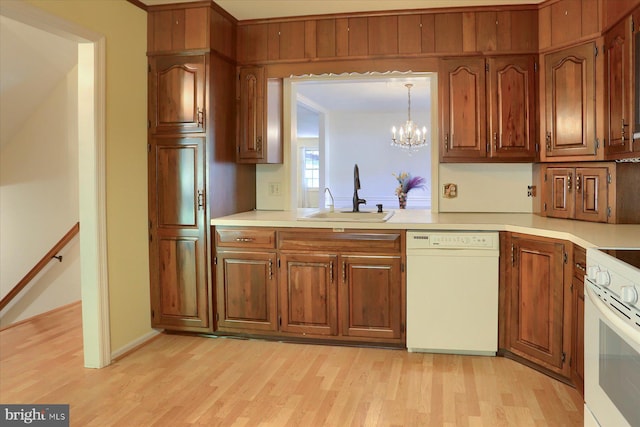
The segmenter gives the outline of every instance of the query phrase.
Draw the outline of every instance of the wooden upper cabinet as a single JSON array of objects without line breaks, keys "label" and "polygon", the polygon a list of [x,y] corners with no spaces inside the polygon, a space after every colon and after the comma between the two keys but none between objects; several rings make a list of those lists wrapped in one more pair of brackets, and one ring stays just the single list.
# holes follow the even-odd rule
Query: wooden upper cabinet
[{"label": "wooden upper cabinet", "polygon": [[242,67],[239,73],[240,105],[239,141],[238,156],[238,160],[261,160],[264,156],[264,146],[266,142],[266,105],[265,101],[266,93],[266,81],[263,67]]},{"label": "wooden upper cabinet", "polygon": [[264,67],[240,67],[238,75],[238,94],[239,110],[237,154],[236,161],[240,163],[282,163],[282,158],[281,124],[282,122],[282,83],[280,79],[266,79]]},{"label": "wooden upper cabinet", "polygon": [[487,157],[486,136],[486,121],[485,110],[486,106],[485,87],[485,62],[483,58],[465,58],[461,59],[448,59],[441,62],[442,67],[439,80],[440,81],[441,113],[442,124],[440,136],[442,142],[440,152],[441,161],[449,159],[478,159]]},{"label": "wooden upper cabinet", "polygon": [[399,49],[398,40],[399,36],[398,29],[398,16],[384,16],[380,17],[370,17],[367,24],[368,32],[368,55],[394,55],[398,53]]},{"label": "wooden upper cabinet", "polygon": [[240,63],[250,63],[266,61],[268,52],[268,24],[250,24],[246,25],[240,25],[238,28],[238,45],[237,50]]},{"label": "wooden upper cabinet", "polygon": [[548,167],[545,173],[545,184],[546,214],[551,217],[569,219],[575,219],[596,222],[609,222],[609,192],[607,183],[610,169],[606,166],[592,166],[576,167],[572,166]]},{"label": "wooden upper cabinet", "polygon": [[538,15],[539,48],[544,49],[556,46],[562,46],[570,44],[584,38],[596,35],[600,30],[599,0],[562,0],[552,3],[541,8]]},{"label": "wooden upper cabinet", "polygon": [[189,133],[205,131],[206,81],[207,55],[171,55],[167,56],[149,56],[149,117],[151,133]]},{"label": "wooden upper cabinet", "polygon": [[633,135],[632,131],[633,117],[632,90],[633,85],[632,76],[632,20],[629,16],[605,34],[606,73],[607,77],[606,97],[607,103],[605,110],[608,114],[607,121],[607,139],[605,143],[605,153],[608,158],[618,158],[633,152]]},{"label": "wooden upper cabinet", "polygon": [[316,19],[316,51],[314,57],[323,58],[336,57],[336,19]]},{"label": "wooden upper cabinet", "polygon": [[268,24],[268,40],[267,47],[269,60],[286,60],[301,59],[305,57],[305,21],[293,21],[289,22],[272,23]]},{"label": "wooden upper cabinet", "polygon": [[195,49],[204,49],[209,47],[209,6],[199,7],[181,7],[177,9],[153,8],[148,12],[148,53],[179,51]]},{"label": "wooden upper cabinet", "polygon": [[585,156],[585,159],[594,158],[596,154],[595,115],[595,43],[588,43],[545,55],[545,103],[546,107],[545,144],[545,154],[547,158],[566,156]]},{"label": "wooden upper cabinet", "polygon": [[336,56],[340,57],[347,56],[367,56],[369,44],[368,41],[368,18],[364,17],[354,17],[350,18],[339,18],[335,20],[336,28]]},{"label": "wooden upper cabinet", "polygon": [[536,85],[535,56],[505,56],[485,59],[483,57],[443,60],[440,76],[440,88],[442,128],[441,161],[447,162],[464,161],[536,161],[535,136],[535,91]]},{"label": "wooden upper cabinet", "polygon": [[535,57],[531,56],[522,57],[500,57],[487,59],[489,72],[488,81],[489,118],[488,122],[490,143],[490,156],[507,159],[532,161],[536,159],[535,134],[535,116],[536,112],[535,95],[536,86],[535,65]]},{"label": "wooden upper cabinet", "polygon": [[[434,15],[435,52],[440,53],[455,53],[463,51],[463,13],[439,13]],[[423,24],[423,32],[425,30]]]},{"label": "wooden upper cabinet", "polygon": [[408,54],[421,53],[422,49],[422,31],[423,27],[422,22],[422,15],[413,14],[411,15],[401,15],[397,17],[397,27],[398,33],[397,37],[398,49],[398,53],[403,54]]},{"label": "wooden upper cabinet", "polygon": [[546,183],[548,190],[547,215],[556,218],[573,219],[575,214],[575,201],[573,185],[575,179],[573,168],[554,167],[547,170]]},{"label": "wooden upper cabinet", "polygon": [[608,167],[593,167],[578,167],[575,171],[575,219],[596,222],[607,222],[608,216],[608,206],[607,183]]}]

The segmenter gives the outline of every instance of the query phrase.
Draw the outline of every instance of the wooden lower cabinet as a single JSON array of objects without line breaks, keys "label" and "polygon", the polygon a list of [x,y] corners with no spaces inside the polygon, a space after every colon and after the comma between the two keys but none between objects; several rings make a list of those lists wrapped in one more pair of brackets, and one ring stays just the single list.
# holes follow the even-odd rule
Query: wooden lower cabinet
[{"label": "wooden lower cabinet", "polygon": [[337,255],[309,254],[281,254],[280,259],[280,305],[281,331],[303,334],[322,335],[336,335],[338,328],[337,297],[337,281],[335,275],[337,267]]},{"label": "wooden lower cabinet", "polygon": [[275,275],[276,263],[276,253],[269,252],[218,251],[216,259],[216,273],[217,323],[218,329],[233,331],[238,330],[277,331],[277,280]]},{"label": "wooden lower cabinet", "polygon": [[403,271],[404,231],[373,231],[363,230],[343,232],[328,230],[247,228],[217,227],[216,234],[217,255],[214,262],[216,270],[216,331],[231,334],[269,336],[279,338],[322,340],[371,343],[395,346],[405,346],[405,279]]},{"label": "wooden lower cabinet", "polygon": [[367,338],[402,339],[404,324],[401,307],[402,301],[401,287],[397,285],[402,282],[401,266],[402,262],[399,256],[380,257],[376,256],[354,256],[348,255],[342,257],[342,279],[340,285],[340,290],[342,334],[346,336]]},{"label": "wooden lower cabinet", "polygon": [[570,271],[564,265],[572,246],[565,242],[553,239],[511,233],[505,239],[510,247],[511,257],[509,271],[505,276],[506,284],[503,316],[506,349],[508,353],[565,379],[570,377],[568,358],[571,354],[571,317]]}]

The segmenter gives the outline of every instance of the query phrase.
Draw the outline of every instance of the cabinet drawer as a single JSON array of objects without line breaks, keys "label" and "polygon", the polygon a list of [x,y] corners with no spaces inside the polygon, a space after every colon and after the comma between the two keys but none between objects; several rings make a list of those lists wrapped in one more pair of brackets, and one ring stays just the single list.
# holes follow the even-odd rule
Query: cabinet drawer
[{"label": "cabinet drawer", "polygon": [[280,250],[315,251],[366,253],[400,253],[402,250],[402,232],[342,232],[297,230],[295,231],[283,231],[279,233],[278,246]]},{"label": "cabinet drawer", "polygon": [[235,247],[258,248],[264,248],[266,249],[275,248],[276,236],[275,230],[264,229],[216,228],[216,245],[219,247]]},{"label": "cabinet drawer", "polygon": [[583,280],[586,273],[586,250],[580,246],[574,245],[574,254],[573,273],[574,277],[578,278],[581,280]]}]

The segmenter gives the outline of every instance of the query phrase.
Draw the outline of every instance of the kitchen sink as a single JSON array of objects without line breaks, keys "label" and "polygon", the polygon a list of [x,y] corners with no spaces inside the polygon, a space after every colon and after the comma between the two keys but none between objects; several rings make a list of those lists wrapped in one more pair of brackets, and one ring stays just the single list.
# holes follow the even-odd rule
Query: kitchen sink
[{"label": "kitchen sink", "polygon": [[394,211],[386,211],[382,212],[372,211],[361,211],[357,212],[349,211],[339,211],[319,210],[297,218],[298,220],[307,221],[329,221],[352,222],[385,222],[393,216]]}]

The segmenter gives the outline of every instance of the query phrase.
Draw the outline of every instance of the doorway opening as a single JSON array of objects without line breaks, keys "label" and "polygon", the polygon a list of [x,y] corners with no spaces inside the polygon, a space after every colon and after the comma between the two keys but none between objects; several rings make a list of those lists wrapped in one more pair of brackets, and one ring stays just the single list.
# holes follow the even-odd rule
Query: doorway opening
[{"label": "doorway opening", "polygon": [[79,186],[78,190],[80,233],[80,271],[82,310],[84,365],[89,368],[101,368],[111,363],[109,322],[106,238],[105,109],[105,66],[105,37],[57,17],[24,2],[3,2],[0,14],[19,22],[76,42],[78,46],[78,114],[77,121]]}]

